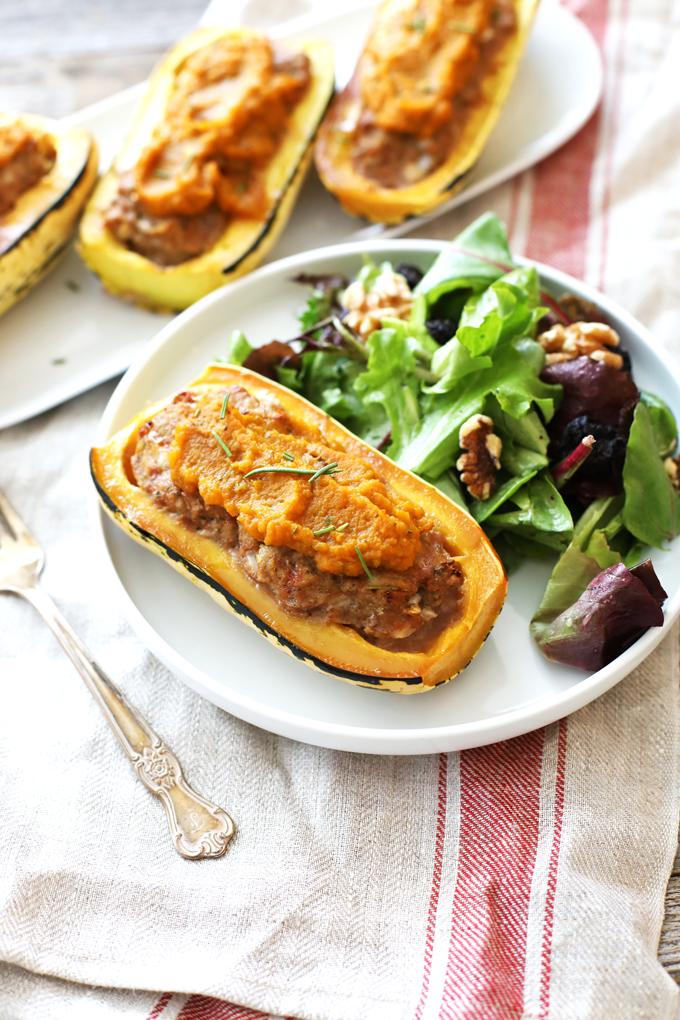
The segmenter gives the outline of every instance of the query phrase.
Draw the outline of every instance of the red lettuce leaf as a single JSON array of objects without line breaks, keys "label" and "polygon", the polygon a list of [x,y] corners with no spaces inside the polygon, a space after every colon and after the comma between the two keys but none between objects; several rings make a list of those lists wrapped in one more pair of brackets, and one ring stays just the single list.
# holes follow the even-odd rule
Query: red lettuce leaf
[{"label": "red lettuce leaf", "polygon": [[611,566],[596,575],[575,603],[559,615],[543,631],[537,642],[540,649],[549,659],[589,671],[596,671],[612,661],[631,645],[651,626],[662,626],[664,617],[661,606],[667,597],[654,571],[650,559],[629,570],[621,562]]}]

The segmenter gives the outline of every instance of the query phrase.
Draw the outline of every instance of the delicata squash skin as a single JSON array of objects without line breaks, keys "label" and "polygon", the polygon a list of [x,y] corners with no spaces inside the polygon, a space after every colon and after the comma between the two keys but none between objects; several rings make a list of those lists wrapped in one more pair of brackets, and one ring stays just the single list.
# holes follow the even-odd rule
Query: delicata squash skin
[{"label": "delicata squash skin", "polygon": [[512,85],[538,5],[536,0],[387,0],[380,6],[364,52],[347,87],[333,102],[320,129],[316,149],[316,163],[321,179],[347,212],[378,222],[394,223],[429,212],[459,191],[490,136]]},{"label": "delicata squash skin", "polygon": [[0,315],[21,299],[54,265],[75,234],[80,213],[97,179],[98,157],[96,145],[88,133],[80,129],[65,127],[58,122],[34,115],[8,113],[0,115]]},{"label": "delicata squash skin", "polygon": [[[294,657],[321,672],[361,686],[408,693],[428,691],[459,673],[479,650],[505,602],[507,583],[503,567],[485,534],[472,517],[423,480],[402,469],[297,394],[244,368],[212,365],[186,391],[145,410],[103,446],[92,450],[90,470],[104,509],[129,536],[161,556],[224,607]],[[304,549],[320,583],[332,587],[338,582],[373,597],[373,587],[388,589],[379,596],[388,600],[399,588],[376,583],[390,572],[379,567],[406,566],[433,526],[456,583],[456,608],[426,642],[407,651],[391,650],[364,637],[358,629],[285,608],[268,584],[256,583],[243,567],[238,542],[229,549],[216,537],[214,515],[206,531],[195,512],[189,523],[186,503],[159,500],[168,478],[159,467],[163,460],[184,493],[201,490],[203,511],[219,512],[218,525],[236,528],[234,498],[240,527],[260,537],[260,546],[246,535],[249,547],[270,556],[302,558],[290,548]],[[146,484],[140,473],[147,469],[139,453],[147,440],[158,442],[169,413],[176,413],[172,442],[150,469]],[[322,478],[310,479],[299,465],[317,465],[321,449],[341,463],[337,484],[332,461]],[[243,447],[244,430],[253,427],[274,444],[263,450]],[[333,505],[336,500],[330,527],[306,526]],[[378,549],[366,537],[365,523],[384,532]],[[287,582],[301,590],[301,573],[293,568]],[[271,408],[263,425],[252,406]],[[279,464],[248,476],[253,464]],[[357,541],[364,546],[364,560],[356,554]],[[373,505],[360,495],[372,492]],[[343,511],[349,523],[339,524]]]},{"label": "delicata squash skin", "polygon": [[[287,116],[276,116],[276,105],[263,100],[257,76],[273,46],[262,33],[251,29],[214,27],[196,31],[172,49],[153,73],[148,91],[137,110],[127,140],[89,202],[80,230],[79,253],[110,293],[156,311],[181,310],[217,288],[253,270],[273,246],[288,219],[312,157],[312,143],[334,88],[333,50],[329,43],[318,40],[295,40],[279,45],[285,54],[304,63],[309,80]],[[205,211],[205,187],[214,187],[216,198],[206,211],[213,219],[208,247],[172,265],[121,240],[106,221],[121,186],[131,176],[145,215],[178,216],[185,226]],[[202,147],[211,130],[216,134],[232,131],[231,148],[218,139],[222,147],[211,161]],[[248,170],[250,159],[260,160],[255,189]],[[174,143],[177,159],[168,173],[167,158]],[[235,100],[226,87],[220,96],[218,88],[226,83],[238,91]],[[284,123],[286,127],[278,138],[268,136]],[[146,181],[140,179],[140,168],[146,168]],[[173,203],[170,185],[177,183]],[[218,162],[227,177],[219,177]],[[197,90],[191,92],[192,74]],[[163,140],[170,142],[162,153]]]}]

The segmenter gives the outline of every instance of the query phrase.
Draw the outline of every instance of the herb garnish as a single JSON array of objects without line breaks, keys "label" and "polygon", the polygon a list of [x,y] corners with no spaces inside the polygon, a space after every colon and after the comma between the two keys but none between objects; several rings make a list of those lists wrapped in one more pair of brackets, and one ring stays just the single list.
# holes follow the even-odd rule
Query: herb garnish
[{"label": "herb garnish", "polygon": [[313,474],[309,479],[310,483],[314,481],[322,475],[327,474],[333,474],[337,473],[334,469],[338,468],[338,462],[334,462],[330,464],[325,465]]},{"label": "herb garnish", "polygon": [[289,453],[285,452],[282,455],[284,459],[286,459],[293,462],[295,461],[295,457]]},{"label": "herb garnish", "polygon": [[158,178],[166,179],[170,179],[171,175],[167,172],[161,169],[155,170],[153,175]]},{"label": "herb garnish", "polygon": [[326,534],[335,530],[335,525],[331,525],[315,531],[312,534],[316,537]]},{"label": "herb garnish", "polygon": [[335,529],[339,532],[343,532],[349,525],[348,521],[337,528]]},{"label": "herb garnish", "polygon": [[227,456],[232,457],[232,452],[226,444],[217,433],[213,429],[212,435],[216,440],[222,448],[227,455]]},{"label": "herb garnish", "polygon": [[425,31],[426,26],[426,22],[423,17],[419,17],[408,23],[406,27],[412,30],[422,33]]},{"label": "herb garnish", "polygon": [[200,413],[201,408],[199,404],[195,410],[192,416],[192,417],[197,418]]},{"label": "herb garnish", "polygon": [[358,545],[354,547],[356,551],[362,566],[367,576],[372,583],[374,583],[375,579],[371,573],[365,561],[360,549]]},{"label": "herb garnish", "polygon": [[447,23],[450,30],[467,34],[477,34],[477,28],[461,22],[451,21]]},{"label": "herb garnish", "polygon": [[263,473],[284,473],[302,475],[310,475],[309,482],[313,481],[317,478],[324,474],[334,474],[340,470],[336,462],[323,466],[320,470],[283,467],[264,467],[253,470],[244,475],[244,478]]},{"label": "herb garnish", "polygon": [[224,419],[226,414],[227,407],[230,396],[229,390],[226,394],[222,404],[220,415],[220,419]]},{"label": "herb garnish", "polygon": [[70,291],[74,292],[79,292],[81,288],[79,284],[71,280],[65,281],[65,285]]},{"label": "herb garnish", "polygon": [[192,164],[194,160],[194,155],[189,155],[184,161],[181,168],[183,172],[184,171],[188,170]]}]

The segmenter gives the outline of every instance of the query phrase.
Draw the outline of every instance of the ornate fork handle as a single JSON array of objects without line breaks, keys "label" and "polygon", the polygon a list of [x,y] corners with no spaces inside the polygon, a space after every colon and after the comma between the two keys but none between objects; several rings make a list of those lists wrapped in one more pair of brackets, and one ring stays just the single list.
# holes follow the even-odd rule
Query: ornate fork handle
[{"label": "ornate fork handle", "polygon": [[234,831],[234,823],[228,814],[218,806],[194,791],[184,778],[179,761],[110,678],[104,673],[43,588],[36,585],[15,590],[30,601],[46,621],[82,676],[141,781],[163,803],[176,849],[185,858],[221,857]]}]

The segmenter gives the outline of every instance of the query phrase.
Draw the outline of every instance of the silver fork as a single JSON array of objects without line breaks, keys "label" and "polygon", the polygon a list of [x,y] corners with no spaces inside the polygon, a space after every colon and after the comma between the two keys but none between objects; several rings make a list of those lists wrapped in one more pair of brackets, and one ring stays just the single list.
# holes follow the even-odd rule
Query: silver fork
[{"label": "silver fork", "polygon": [[185,858],[193,859],[222,856],[234,831],[234,823],[227,813],[191,788],[184,778],[179,761],[120,690],[102,670],[38,581],[44,562],[43,551],[0,490],[0,590],[24,596],[37,609],[77,668],[122,747],[139,779],[163,803],[176,850]]}]

